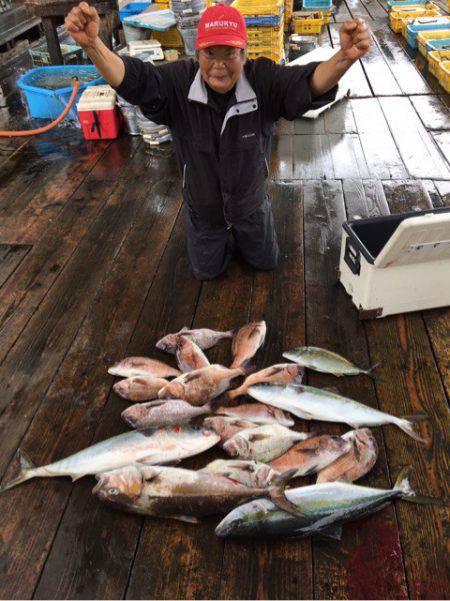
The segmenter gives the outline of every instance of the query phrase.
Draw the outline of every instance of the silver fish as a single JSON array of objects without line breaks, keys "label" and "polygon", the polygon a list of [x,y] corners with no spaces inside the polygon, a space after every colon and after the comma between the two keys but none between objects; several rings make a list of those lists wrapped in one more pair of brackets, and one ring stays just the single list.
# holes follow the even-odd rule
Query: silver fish
[{"label": "silver fish", "polygon": [[223,415],[234,418],[251,421],[255,424],[261,425],[278,423],[284,426],[290,427],[294,425],[294,420],[284,412],[278,409],[259,403],[250,403],[232,407],[219,407],[215,410],[215,414],[219,415]]},{"label": "silver fish", "polygon": [[363,426],[374,426],[388,424],[394,424],[417,441],[426,442],[413,430],[413,423],[427,418],[423,416],[410,416],[406,418],[400,418],[377,410],[351,399],[326,390],[303,385],[291,384],[262,383],[254,385],[249,388],[249,395],[259,401],[286,410],[302,419],[335,422],[343,422],[355,428]]},{"label": "silver fish", "polygon": [[198,407],[194,406],[183,400],[175,399],[160,400],[136,404],[129,407],[121,413],[122,419],[131,427],[140,430],[160,426],[187,423],[192,419],[210,412],[211,408],[209,404]]},{"label": "silver fish", "polygon": [[368,369],[361,369],[344,357],[331,351],[317,347],[309,346],[295,348],[291,351],[284,352],[283,357],[309,369],[338,376],[364,374],[374,377],[371,374],[372,370],[379,366],[380,364],[375,365]]},{"label": "silver fish", "polygon": [[281,472],[266,464],[250,460],[224,460],[218,459],[210,463],[200,470],[200,471],[223,476],[250,487],[264,487],[271,483]]},{"label": "silver fish", "polygon": [[262,319],[261,321],[249,323],[239,329],[235,334],[233,338],[232,346],[233,364],[229,367],[233,368],[241,366],[247,363],[251,359],[253,358],[259,348],[263,345],[267,331],[266,322]]},{"label": "silver fish", "polygon": [[270,466],[281,472],[291,469],[296,469],[296,477],[309,475],[318,472],[330,464],[343,455],[346,455],[352,447],[351,442],[339,436],[319,435],[297,443],[283,455],[270,462]]},{"label": "silver fish", "polygon": [[195,329],[191,329],[184,327],[178,333],[169,334],[161,339],[156,344],[157,348],[171,354],[175,354],[178,335],[183,335],[188,337],[203,350],[206,350],[214,346],[223,339],[233,338],[234,330],[225,331],[225,332],[211,330],[207,328]]},{"label": "silver fish", "polygon": [[393,489],[387,490],[364,487],[340,481],[336,482],[318,484],[287,490],[286,497],[301,510],[302,515],[295,517],[279,509],[267,499],[259,499],[238,507],[228,514],[216,528],[216,534],[221,537],[248,537],[305,536],[319,533],[335,538],[340,538],[343,523],[369,515],[383,508],[391,502],[398,498],[417,503],[432,503],[436,500],[417,495],[411,488],[408,479],[410,468],[405,468],[400,473]]},{"label": "silver fish", "polygon": [[114,392],[125,399],[137,402],[146,401],[157,398],[159,390],[169,383],[165,378],[157,378],[153,376],[134,376],[115,383],[113,387]]},{"label": "silver fish", "polygon": [[278,457],[286,452],[296,441],[308,439],[313,434],[296,432],[278,424],[271,424],[242,430],[236,434],[223,445],[223,449],[231,456],[243,459],[251,459],[266,463]]},{"label": "silver fish", "polygon": [[128,357],[116,363],[108,369],[108,374],[127,378],[137,376],[150,376],[159,378],[175,377],[181,375],[180,371],[160,361],[144,357]]},{"label": "silver fish", "polygon": [[141,514],[193,522],[205,516],[221,513],[225,513],[240,503],[261,496],[269,496],[277,506],[298,515],[299,510],[287,502],[284,492],[284,486],[290,477],[289,473],[276,477],[272,483],[263,487],[248,487],[219,475],[177,468],[125,466],[127,467],[97,475],[98,483],[92,491],[102,500],[115,505],[122,509]]},{"label": "silver fish", "polygon": [[176,358],[178,366],[182,372],[189,372],[193,370],[211,365],[209,361],[199,346],[189,338],[185,336],[179,336],[177,340],[176,351]]},{"label": "silver fish", "polygon": [[355,481],[369,472],[375,464],[378,456],[378,445],[371,431],[367,428],[348,431],[341,438],[345,441],[351,444],[350,451],[320,471],[318,474],[316,483],[329,482],[335,481],[341,479],[346,479],[351,482]]},{"label": "silver fish", "polygon": [[136,431],[127,432],[103,441],[56,462],[40,467],[35,467],[23,453],[20,454],[21,468],[20,475],[1,489],[6,490],[34,477],[47,477],[70,476],[74,481],[84,476],[114,469],[137,462],[152,464],[171,463],[197,454],[212,447],[220,440],[219,436],[210,430],[179,425],[167,428],[159,428],[154,430]]}]

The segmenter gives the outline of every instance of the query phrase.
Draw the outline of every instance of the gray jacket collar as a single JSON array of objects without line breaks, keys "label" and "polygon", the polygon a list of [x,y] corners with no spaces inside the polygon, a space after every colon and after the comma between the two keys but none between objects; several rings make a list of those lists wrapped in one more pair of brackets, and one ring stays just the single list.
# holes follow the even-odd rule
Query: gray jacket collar
[{"label": "gray jacket collar", "polygon": [[[198,69],[189,91],[188,100],[207,104],[208,100],[208,95],[204,80],[202,78],[200,69]],[[237,82],[235,93],[237,103],[249,101],[256,99],[256,95],[246,76],[244,70]]]}]

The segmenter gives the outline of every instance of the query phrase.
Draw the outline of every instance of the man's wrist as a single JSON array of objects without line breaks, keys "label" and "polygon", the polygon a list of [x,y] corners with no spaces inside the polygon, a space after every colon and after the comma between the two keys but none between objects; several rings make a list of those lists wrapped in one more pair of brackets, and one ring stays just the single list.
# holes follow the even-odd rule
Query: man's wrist
[{"label": "man's wrist", "polygon": [[350,68],[358,59],[350,59],[341,48],[335,55],[336,59],[336,65],[340,68],[344,70],[346,70]]},{"label": "man's wrist", "polygon": [[92,42],[88,44],[82,45],[82,49],[87,53],[92,52],[98,52],[100,48],[101,39],[97,36]]}]

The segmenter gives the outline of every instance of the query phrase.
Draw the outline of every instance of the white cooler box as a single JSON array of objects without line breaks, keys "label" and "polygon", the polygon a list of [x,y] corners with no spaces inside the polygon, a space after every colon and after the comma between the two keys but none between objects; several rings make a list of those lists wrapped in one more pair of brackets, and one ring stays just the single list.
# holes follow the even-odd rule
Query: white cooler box
[{"label": "white cooler box", "polygon": [[364,219],[350,220],[343,223],[343,232],[340,257],[339,278],[358,309],[361,319],[379,318],[388,315],[450,305],[450,207],[417,212],[407,213]]}]

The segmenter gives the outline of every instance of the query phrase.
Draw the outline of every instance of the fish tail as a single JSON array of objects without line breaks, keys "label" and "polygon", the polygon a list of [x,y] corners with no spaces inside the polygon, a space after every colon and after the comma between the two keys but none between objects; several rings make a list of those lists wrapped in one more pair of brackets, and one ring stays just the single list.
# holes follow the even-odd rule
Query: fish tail
[{"label": "fish tail", "polygon": [[17,453],[20,463],[20,471],[17,477],[5,484],[0,487],[0,492],[3,492],[12,488],[34,477],[33,471],[37,468],[36,467],[24,452],[19,449]]},{"label": "fish tail", "polygon": [[380,381],[381,379],[381,377],[372,374],[373,370],[374,370],[382,365],[382,362],[380,362],[375,364],[366,370],[362,371],[364,372],[361,372],[368,376],[373,380],[376,381]]},{"label": "fish tail", "polygon": [[304,514],[296,505],[289,501],[285,494],[285,489],[288,482],[295,476],[298,469],[295,468],[285,471],[273,479],[269,492],[270,498],[273,503],[282,510],[296,517],[302,516]]},{"label": "fish tail", "polygon": [[393,489],[399,492],[401,498],[414,503],[421,504],[443,504],[443,502],[440,498],[422,495],[418,495],[412,488],[409,481],[409,478],[413,468],[409,466],[401,469],[394,485]]},{"label": "fish tail", "polygon": [[415,415],[411,416],[406,416],[400,419],[397,423],[398,427],[411,437],[419,442],[426,444],[429,442],[420,436],[414,429],[413,424],[416,422],[427,420],[429,416],[421,415]]},{"label": "fish tail", "polygon": [[233,338],[238,329],[239,328],[235,328],[224,332],[224,338]]}]

